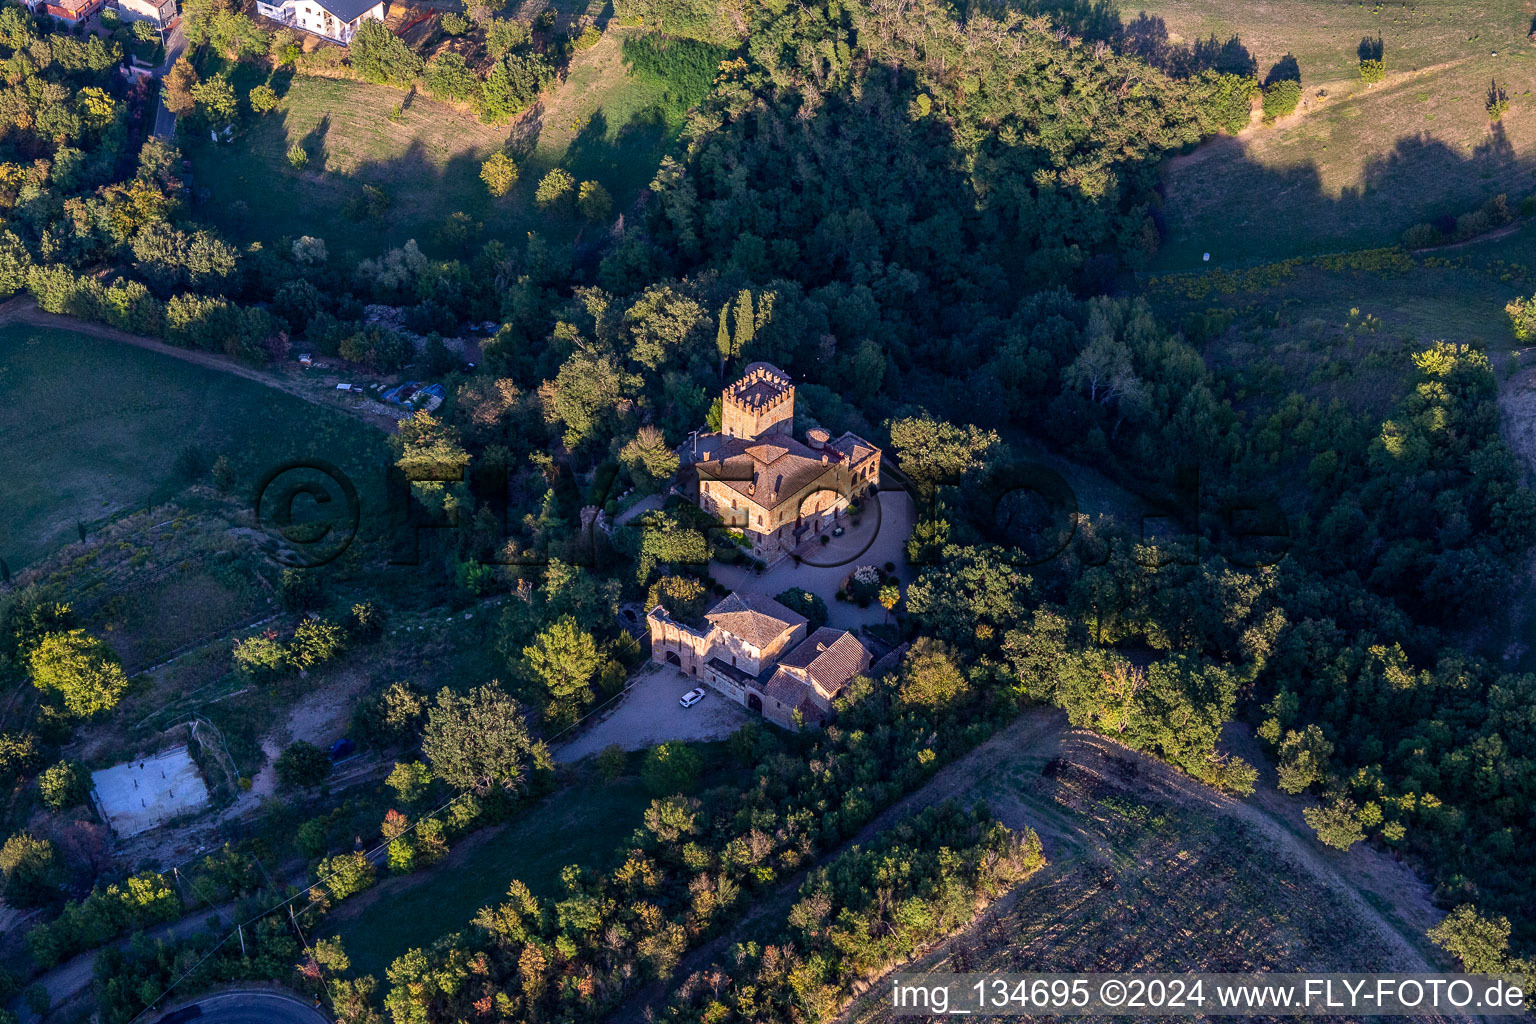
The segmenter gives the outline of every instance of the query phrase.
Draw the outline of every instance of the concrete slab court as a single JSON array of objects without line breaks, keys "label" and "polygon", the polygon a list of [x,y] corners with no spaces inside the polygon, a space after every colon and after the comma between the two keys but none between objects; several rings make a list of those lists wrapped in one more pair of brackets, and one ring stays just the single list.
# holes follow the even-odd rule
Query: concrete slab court
[{"label": "concrete slab court", "polygon": [[107,769],[92,773],[93,789],[92,797],[100,814],[121,838],[127,838],[155,828],[174,818],[207,806],[209,795],[203,776],[184,745]]}]

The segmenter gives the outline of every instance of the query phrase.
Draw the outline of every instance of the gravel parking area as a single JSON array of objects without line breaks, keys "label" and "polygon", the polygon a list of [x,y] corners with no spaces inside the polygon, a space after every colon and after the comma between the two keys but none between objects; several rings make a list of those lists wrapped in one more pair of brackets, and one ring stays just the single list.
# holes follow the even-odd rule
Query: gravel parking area
[{"label": "gravel parking area", "polygon": [[728,737],[749,720],[745,707],[704,686],[706,695],[700,703],[685,709],[677,703],[683,695],[700,683],[671,666],[648,663],[615,709],[576,738],[555,751],[556,761],[574,762],[614,744],[628,750],[647,748],[668,740],[714,740]]}]

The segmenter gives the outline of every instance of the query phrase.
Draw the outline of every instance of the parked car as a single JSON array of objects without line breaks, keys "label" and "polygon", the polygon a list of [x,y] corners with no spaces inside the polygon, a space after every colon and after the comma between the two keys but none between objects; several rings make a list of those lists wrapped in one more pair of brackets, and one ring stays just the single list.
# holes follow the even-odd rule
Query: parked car
[{"label": "parked car", "polygon": [[696,688],[683,695],[679,702],[682,707],[689,708],[701,701],[705,695],[705,691],[701,688]]}]

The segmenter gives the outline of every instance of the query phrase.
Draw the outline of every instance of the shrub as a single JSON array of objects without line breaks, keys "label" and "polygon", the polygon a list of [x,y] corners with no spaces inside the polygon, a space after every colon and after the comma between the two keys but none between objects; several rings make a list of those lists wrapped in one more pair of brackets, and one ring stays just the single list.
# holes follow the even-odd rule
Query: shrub
[{"label": "shrub", "polygon": [[279,783],[286,788],[304,788],[318,784],[330,774],[332,765],[328,753],[313,744],[300,740],[288,746],[278,758],[275,767]]},{"label": "shrub", "polygon": [[1481,209],[1459,216],[1456,221],[1455,237],[1458,241],[1473,238],[1490,230],[1494,225],[1492,218],[1486,210]]},{"label": "shrub", "polygon": [[579,186],[577,202],[578,208],[584,217],[593,222],[605,220],[612,210],[612,199],[607,190],[597,181],[585,181]]},{"label": "shrub", "polygon": [[513,160],[505,152],[497,152],[485,160],[482,164],[480,176],[491,195],[498,197],[503,196],[515,185],[520,171]]},{"label": "shrub", "polygon": [[675,38],[654,34],[625,37],[621,48],[622,56],[632,76],[661,87],[665,98],[664,111],[677,118],[705,98],[713,86],[721,61],[729,57],[730,49],[694,39]]},{"label": "shrub", "polygon": [[628,756],[626,751],[617,744],[611,744],[598,753],[595,760],[595,764],[600,775],[607,781],[611,782],[616,780],[623,775],[628,765]]},{"label": "shrub", "polygon": [[1524,342],[1536,339],[1536,295],[1524,299],[1518,298],[1512,300],[1506,305],[1505,309],[1510,321],[1512,331],[1517,339]]},{"label": "shrub", "polygon": [[690,790],[698,780],[702,772],[703,765],[701,757],[685,743],[678,741],[668,741],[655,747],[646,756],[641,770],[642,781],[650,792],[658,796],[666,796]]},{"label": "shrub", "polygon": [[264,84],[253,87],[248,94],[248,98],[251,109],[258,114],[267,112],[275,108],[278,102],[278,97],[275,91],[269,86]]},{"label": "shrub", "polygon": [[1193,82],[1190,91],[1199,114],[1203,131],[1220,131],[1233,135],[1249,125],[1253,98],[1259,88],[1256,77],[1205,70]]},{"label": "shrub", "polygon": [[1404,232],[1401,240],[1404,247],[1408,249],[1420,249],[1427,248],[1440,244],[1444,241],[1442,234],[1434,225],[1422,222],[1412,226]]},{"label": "shrub", "polygon": [[1264,89],[1262,102],[1263,116],[1267,124],[1293,112],[1298,105],[1301,97],[1300,83],[1287,79],[1275,82]]},{"label": "shrub", "polygon": [[1485,108],[1489,117],[1490,121],[1499,121],[1509,107],[1509,98],[1504,89],[1500,87],[1496,80],[1491,80],[1485,103]]},{"label": "shrub", "polygon": [[88,794],[84,767],[75,762],[62,761],[42,771],[38,778],[40,796],[44,804],[54,810],[61,810],[84,803]]},{"label": "shrub", "polygon": [[548,172],[538,185],[535,195],[536,204],[542,209],[550,210],[568,205],[575,188],[575,180],[568,172],[560,168],[556,168]]},{"label": "shrub", "polygon": [[302,569],[289,568],[283,570],[279,577],[278,594],[283,607],[289,611],[302,611],[315,607],[321,599],[322,590],[319,578],[313,572]]}]

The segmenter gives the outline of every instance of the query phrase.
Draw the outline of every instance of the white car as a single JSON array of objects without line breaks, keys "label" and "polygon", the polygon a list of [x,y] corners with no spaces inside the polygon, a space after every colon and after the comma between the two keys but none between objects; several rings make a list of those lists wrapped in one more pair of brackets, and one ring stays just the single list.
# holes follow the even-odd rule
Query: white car
[{"label": "white car", "polygon": [[705,695],[705,691],[701,688],[695,688],[681,697],[679,702],[682,707],[689,708],[701,701]]}]

